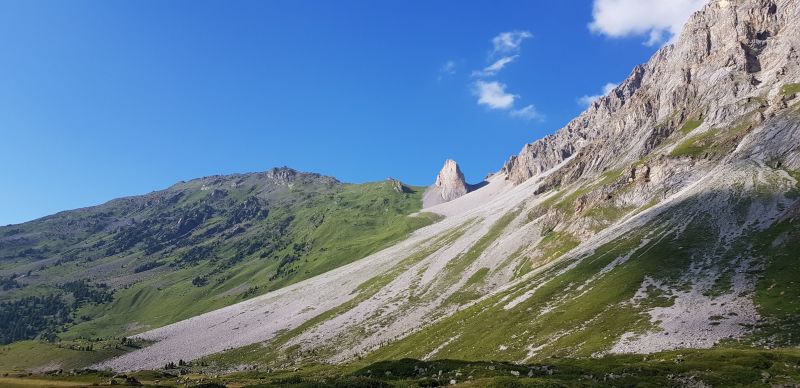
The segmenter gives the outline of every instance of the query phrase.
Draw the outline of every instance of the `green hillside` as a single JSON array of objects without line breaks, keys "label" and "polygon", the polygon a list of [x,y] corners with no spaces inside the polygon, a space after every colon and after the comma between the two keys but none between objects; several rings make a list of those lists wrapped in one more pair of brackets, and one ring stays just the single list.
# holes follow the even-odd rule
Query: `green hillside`
[{"label": "green hillside", "polygon": [[[210,177],[181,183],[167,189],[142,196],[118,199],[96,207],[64,212],[32,222],[0,228],[0,274],[4,290],[0,291],[0,315],[5,333],[3,343],[33,338],[51,341],[118,337],[161,326],[274,290],[359,259],[407,236],[411,231],[435,221],[436,217],[426,213],[408,216],[421,208],[421,189],[392,180],[365,184],[343,184],[332,178],[281,168],[262,173]],[[20,317],[32,317],[24,330],[19,329]]]}]

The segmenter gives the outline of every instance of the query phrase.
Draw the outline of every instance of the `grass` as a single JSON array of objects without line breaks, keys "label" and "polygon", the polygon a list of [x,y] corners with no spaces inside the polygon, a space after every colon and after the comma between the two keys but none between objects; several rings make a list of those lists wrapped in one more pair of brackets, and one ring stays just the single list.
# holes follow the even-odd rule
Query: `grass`
[{"label": "grass", "polygon": [[[522,284],[456,313],[349,364],[339,366],[305,365],[297,372],[250,372],[224,376],[218,380],[233,384],[256,384],[284,386],[395,386],[447,384],[452,378],[465,386],[586,385],[651,386],[683,386],[691,378],[716,386],[752,385],[798,383],[800,349],[771,350],[748,349],[743,346],[768,343],[797,346],[800,339],[800,280],[796,254],[800,249],[800,225],[790,220],[779,222],[766,230],[741,237],[730,251],[714,251],[718,238],[707,218],[700,216],[689,220],[688,228],[679,232],[658,225],[669,225],[670,220],[661,218],[599,248],[580,260],[564,260]],[[658,289],[648,289],[649,298],[638,307],[628,303],[647,276],[669,284],[677,284],[698,251],[712,253],[714,264],[743,252],[764,262],[753,298],[765,323],[757,327],[751,343],[727,344],[711,350],[685,350],[648,355],[589,357],[609,348],[624,333],[654,329],[645,308],[672,305],[672,298]],[[394,278],[391,272],[362,283],[353,301],[323,314],[299,328],[282,334],[271,344],[256,344],[204,359],[219,368],[251,363],[268,365],[309,356],[291,348],[283,354],[280,346],[305,330],[348,309],[373,294]],[[406,269],[460,237],[472,223],[467,223],[425,243],[399,264]],[[488,231],[481,249],[471,254],[476,259],[503,233],[517,216],[514,212],[502,216]],[[571,235],[552,232],[541,241],[540,248],[557,256],[575,240]],[[466,289],[452,298],[458,304],[478,298],[470,288],[481,283],[488,274],[488,268],[479,268],[468,280]],[[731,273],[723,271],[708,296],[722,295],[731,289]],[[434,356],[444,359],[426,362],[406,358],[419,358],[456,336]],[[507,310],[503,305],[530,290],[531,297]],[[531,346],[543,346],[531,357],[535,364],[513,363],[527,358]],[[612,266],[620,257],[630,254],[629,260]]]},{"label": "grass", "polygon": [[90,340],[80,339],[79,340],[63,341],[56,343],[41,342],[35,340],[21,341],[0,347],[0,373],[15,373],[24,372],[34,368],[44,368],[48,370],[83,368],[105,359],[138,349],[141,345],[123,345],[119,339]]},{"label": "grass", "polygon": [[571,234],[567,232],[559,231],[555,231],[549,233],[543,237],[537,245],[536,250],[536,254],[523,258],[515,268],[513,278],[522,277],[539,266],[547,264],[560,257],[579,245],[580,241]]},{"label": "grass", "polygon": [[470,277],[465,284],[465,287],[473,286],[482,283],[488,274],[490,269],[486,267],[482,267],[471,276]]},{"label": "grass", "polygon": [[633,355],[608,356],[600,358],[558,358],[546,359],[534,364],[520,364],[484,361],[479,362],[461,361],[445,359],[425,362],[409,359],[376,363],[365,367],[352,374],[358,376],[373,376],[385,381],[413,383],[432,379],[437,382],[447,384],[451,380],[455,380],[463,386],[500,387],[583,386],[648,386],[675,387],[686,386],[689,381],[699,381],[711,386],[725,386],[780,385],[800,381],[800,351],[787,349],[774,351],[752,350],[692,350],[657,353],[649,356]]},{"label": "grass", "polygon": [[626,215],[630,213],[634,208],[630,207],[624,208],[615,207],[611,206],[596,206],[589,209],[585,212],[585,216],[601,222],[608,223],[618,220],[622,218]]},{"label": "grass", "polygon": [[575,201],[597,188],[613,183],[619,180],[625,172],[621,169],[611,169],[603,173],[595,183],[582,186],[577,188],[566,196],[564,196],[560,193],[548,199],[542,206],[549,206],[551,205],[560,210],[567,212],[574,212],[576,208],[575,205]]},{"label": "grass", "polygon": [[[211,385],[309,388],[342,387],[427,387],[452,385],[458,387],[583,387],[606,386],[631,387],[738,386],[793,386],[800,383],[800,349],[706,349],[663,352],[649,355],[620,355],[586,358],[548,358],[532,363],[515,363],[487,360],[438,359],[427,361],[410,358],[387,360],[371,363],[360,362],[342,365],[328,365],[310,364],[296,370],[254,370],[217,375],[196,372],[194,367],[188,366],[183,374],[172,371],[143,371],[116,377],[118,384],[128,378],[144,384],[170,387]],[[50,386],[86,386],[107,384],[112,376],[102,371],[60,374],[14,375],[0,377],[0,384],[11,387]]]},{"label": "grass", "polygon": [[713,285],[709,290],[704,293],[704,295],[714,298],[724,295],[730,292],[732,288],[732,281],[733,271],[729,269],[722,273],[716,280]]},{"label": "grass", "polygon": [[684,135],[688,134],[697,128],[702,124],[704,120],[702,119],[689,119],[683,124],[679,130]]},{"label": "grass", "polygon": [[[708,233],[704,219],[697,219],[680,235],[656,229],[652,225],[642,228],[596,249],[594,253],[577,261],[565,261],[527,281],[529,288],[536,287],[529,297],[509,310],[502,306],[526,292],[526,288],[512,290],[507,294],[498,294],[442,320],[399,341],[389,344],[367,356],[367,360],[395,359],[407,357],[421,357],[446,342],[435,356],[468,360],[493,359],[513,361],[527,358],[530,347],[542,346],[532,357],[536,359],[552,356],[567,357],[588,356],[607,349],[625,332],[640,332],[652,328],[648,315],[642,313],[644,309],[627,303],[633,296],[646,276],[656,276],[666,282],[675,282],[688,267],[693,252],[705,249],[714,239],[714,235]],[[628,254],[632,255],[626,262],[610,267],[612,262]],[[643,239],[652,235],[661,237],[642,245]],[[658,299],[652,302],[662,304],[670,302]],[[455,334],[459,337],[448,342]]]},{"label": "grass", "polygon": [[791,84],[786,84],[781,87],[780,94],[783,95],[790,95],[798,93],[800,93],[800,83],[789,83]]},{"label": "grass", "polygon": [[[126,328],[133,322],[141,328],[158,327],[240,301],[240,294],[249,289],[256,289],[250,296],[261,294],[314,276],[359,259],[387,247],[408,236],[412,231],[437,221],[439,217],[428,212],[411,217],[404,215],[419,210],[421,193],[418,189],[410,194],[397,194],[389,184],[381,183],[347,186],[331,198],[319,198],[291,212],[297,225],[289,237],[296,242],[309,242],[312,248],[290,267],[295,270],[292,276],[270,280],[278,265],[278,261],[248,260],[226,271],[227,275],[215,277],[222,283],[212,281],[208,286],[196,287],[191,284],[190,279],[213,271],[213,265],[208,264],[171,271],[118,292],[111,306],[102,306],[83,312],[99,318],[72,328],[67,336],[109,336],[131,334]],[[320,213],[325,214],[323,222],[315,228],[310,220]]]},{"label": "grass", "polygon": [[446,276],[453,280],[443,284],[451,284],[457,279],[463,276],[463,272],[476,260],[480,257],[483,253],[502,233],[506,228],[519,214],[519,210],[512,210],[501,217],[493,224],[487,233],[483,236],[465,252],[447,263],[445,270]]},{"label": "grass", "polygon": [[800,170],[785,170],[795,181],[795,186],[792,188],[785,194],[787,198],[796,199],[800,198]]},{"label": "grass", "polygon": [[754,116],[752,115],[745,118],[740,124],[728,129],[712,128],[700,134],[689,137],[674,147],[670,154],[673,157],[679,157],[688,156],[697,158],[704,157],[714,158],[724,156],[738,145],[742,138],[748,133],[751,128],[751,121]]},{"label": "grass", "polygon": [[578,239],[568,232],[558,231],[560,232],[552,232],[542,238],[538,245],[538,247],[542,253],[539,259],[544,263],[550,262],[576,247],[580,242]]},{"label": "grass", "polygon": [[796,220],[787,220],[776,224],[762,232],[755,233],[751,238],[754,251],[760,253],[766,260],[766,265],[757,285],[755,294],[753,299],[757,306],[759,313],[764,317],[765,322],[757,328],[756,342],[767,339],[772,343],[794,346],[800,345],[800,267],[797,262],[797,252],[800,252],[800,223]]},{"label": "grass", "polygon": [[362,302],[373,296],[383,287],[396,278],[397,275],[440,249],[449,245],[462,236],[477,220],[473,218],[437,237],[419,244],[421,248],[411,254],[388,272],[370,279],[358,286],[356,290],[358,294],[351,300],[333,309],[324,312],[293,329],[279,334],[276,338],[265,344],[255,344],[204,357],[204,361],[220,366],[235,366],[245,363],[252,363],[264,365],[274,365],[296,356],[296,351],[290,349],[286,350],[282,349],[283,345],[293,338],[314,326],[352,309]]},{"label": "grass", "polygon": [[[70,243],[54,239],[48,249],[58,255],[58,250],[76,252],[77,259],[35,270],[32,278],[37,282],[1,295],[4,300],[60,292],[52,284],[92,271],[94,267],[103,268],[97,281],[116,283],[116,279],[129,277],[140,264],[157,260],[164,264],[144,273],[139,280],[115,290],[113,302],[100,305],[87,305],[74,312],[76,322],[58,335],[65,340],[77,340],[81,338],[110,338],[137,333],[232,304],[306,279],[362,258],[398,242],[415,230],[438,221],[441,217],[431,213],[417,213],[421,208],[422,187],[407,187],[399,192],[390,181],[355,185],[320,186],[313,183],[298,183],[288,189],[280,189],[270,194],[269,214],[263,219],[253,219],[240,224],[236,235],[215,229],[237,217],[237,206],[253,202],[253,186],[229,188],[221,204],[233,209],[219,211],[185,236],[191,243],[147,255],[140,243],[119,254],[105,255],[102,248],[91,248],[99,242],[115,239],[101,231],[81,236],[77,245],[84,248],[68,248]],[[189,214],[207,208],[212,200],[211,190],[201,190],[198,183],[190,182],[182,185],[193,191],[168,205],[163,216],[165,220],[175,211]],[[125,201],[98,208],[64,213],[58,216],[71,222],[89,224],[106,213],[122,212]],[[157,219],[151,229],[171,228],[173,224],[162,219],[162,214],[146,208],[136,218],[140,220]],[[189,264],[179,262],[186,253],[197,247],[209,247],[210,253]],[[22,230],[47,231],[47,226],[35,222],[16,227]],[[58,355],[75,357],[80,363],[87,354],[56,351]],[[194,286],[191,281],[198,277],[206,278],[206,285]],[[24,352],[24,348],[10,348],[9,353]],[[5,227],[0,233],[17,233]],[[101,216],[90,215],[92,211],[100,212]],[[89,317],[88,322],[77,317]]]},{"label": "grass", "polygon": [[671,151],[670,155],[674,157],[688,156],[695,157],[700,157],[711,150],[719,131],[718,129],[710,129],[708,131],[685,140],[679,144]]}]

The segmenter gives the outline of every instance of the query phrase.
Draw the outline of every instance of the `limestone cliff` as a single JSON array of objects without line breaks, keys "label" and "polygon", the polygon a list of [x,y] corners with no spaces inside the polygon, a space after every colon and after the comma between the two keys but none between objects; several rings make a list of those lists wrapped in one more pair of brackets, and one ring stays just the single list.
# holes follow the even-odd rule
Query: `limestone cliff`
[{"label": "limestone cliff", "polygon": [[437,176],[435,183],[427,188],[423,196],[423,207],[425,208],[453,200],[462,196],[471,190],[466,182],[463,174],[456,161],[448,158]]}]

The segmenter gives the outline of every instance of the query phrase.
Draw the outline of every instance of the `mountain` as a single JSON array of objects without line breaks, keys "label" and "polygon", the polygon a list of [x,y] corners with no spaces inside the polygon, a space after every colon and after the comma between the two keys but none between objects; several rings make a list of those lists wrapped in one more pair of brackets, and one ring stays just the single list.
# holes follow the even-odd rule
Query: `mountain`
[{"label": "mountain", "polygon": [[797,96],[800,71],[796,46],[800,40],[797,1],[714,1],[692,17],[675,43],[659,50],[648,63],[638,66],[622,84],[556,133],[526,146],[480,189],[425,210],[447,216],[444,220],[416,231],[409,239],[361,260],[285,289],[139,335],[155,344],[99,365],[119,369],[154,368],[174,358],[197,359],[220,366],[247,363],[284,367],[313,360],[338,363],[361,358],[374,361],[404,358],[498,359],[524,363],[552,356],[587,356],[631,352],[653,352],[687,347],[704,348],[733,342],[762,346],[796,346],[798,337],[796,275],[797,228],[800,127]]},{"label": "mountain", "polygon": [[464,176],[456,161],[448,159],[437,176],[434,184],[428,187],[423,194],[423,208],[429,207],[453,200],[466,194],[472,189],[466,182]]},{"label": "mountain", "polygon": [[[196,370],[228,371],[258,368],[289,370],[302,367],[325,374],[323,365],[350,370],[358,376],[433,378],[429,368],[441,368],[435,381],[462,380],[486,370],[533,377],[562,373],[589,385],[636,376],[655,385],[797,384],[797,348],[800,344],[800,262],[800,55],[799,2],[792,0],[714,0],[692,16],[675,42],[660,49],[647,63],[636,67],[625,81],[556,133],[526,145],[480,187],[469,191],[457,165],[448,161],[433,188],[444,202],[424,207],[427,226],[384,240],[384,248],[357,260],[354,254],[341,265],[252,298],[134,335],[141,346],[105,358],[93,367],[118,370],[159,369],[171,362],[190,361]],[[406,214],[419,210],[419,202],[398,212],[394,219],[410,222]],[[745,364],[757,371],[719,377]],[[31,226],[29,233],[53,234],[51,227]],[[718,361],[714,371],[698,359]],[[388,194],[403,192],[390,183]],[[690,358],[692,367],[679,365]]]},{"label": "mountain", "polygon": [[3,284],[0,299],[4,303],[0,323],[3,327],[2,344],[36,337],[69,339],[124,336],[184,319],[292,284],[354,261],[406,237],[410,232],[435,220],[425,213],[407,217],[421,208],[421,188],[406,186],[395,180],[360,185],[344,184],[333,178],[284,168],[259,173],[213,176],[176,184],[167,189],[140,196],[117,199],[98,206],[64,212],[27,223],[0,228],[0,278]]}]

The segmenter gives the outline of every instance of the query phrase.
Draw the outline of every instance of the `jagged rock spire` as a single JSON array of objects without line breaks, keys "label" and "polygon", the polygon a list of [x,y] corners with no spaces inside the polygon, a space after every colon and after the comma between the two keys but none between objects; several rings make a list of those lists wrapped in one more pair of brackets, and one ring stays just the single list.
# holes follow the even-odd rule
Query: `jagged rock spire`
[{"label": "jagged rock spire", "polygon": [[463,174],[456,161],[448,158],[445,162],[436,179],[435,183],[426,190],[423,197],[423,207],[428,207],[453,200],[466,194],[469,190],[469,186],[466,182]]}]

